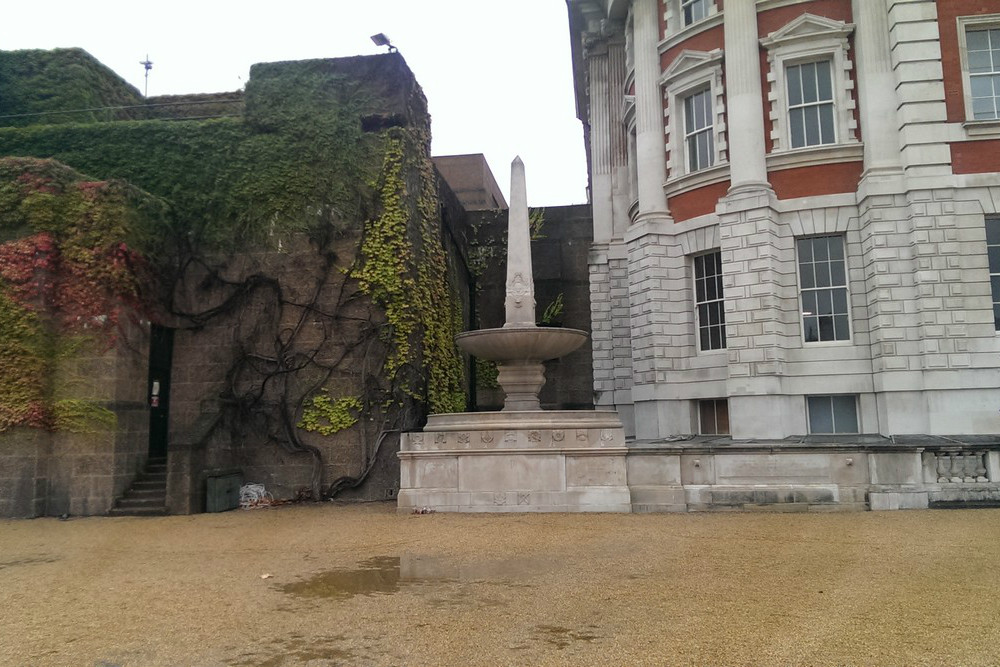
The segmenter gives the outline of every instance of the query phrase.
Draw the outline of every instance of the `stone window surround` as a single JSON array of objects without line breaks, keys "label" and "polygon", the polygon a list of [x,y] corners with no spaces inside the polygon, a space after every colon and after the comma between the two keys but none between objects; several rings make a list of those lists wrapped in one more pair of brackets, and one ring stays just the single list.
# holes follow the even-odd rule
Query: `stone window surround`
[{"label": "stone window surround", "polygon": [[[625,94],[623,101],[622,118],[626,139],[626,145],[628,165],[629,187],[629,206],[627,214],[630,222],[634,222],[638,214],[638,174],[636,136],[635,99],[634,95]],[[628,88],[628,82],[626,82],[626,91]]]},{"label": "stone window surround", "polygon": [[800,151],[812,151],[816,146],[790,149],[789,129],[787,120],[788,102],[786,87],[786,66],[823,60],[831,61],[834,96],[836,141],[833,146],[859,143],[857,137],[857,123],[853,114],[856,105],[851,94],[855,83],[849,75],[854,66],[848,55],[848,37],[854,29],[853,24],[805,13],[759,41],[766,50],[770,67],[767,76],[770,87],[768,94],[770,109],[772,153],[796,154]]},{"label": "stone window surround", "polygon": [[[989,249],[1000,247],[1000,244],[994,244],[990,243],[991,237],[997,235],[996,232],[1000,232],[1000,217],[989,215],[985,217],[984,223],[986,230],[986,238],[987,255],[989,259]],[[991,290],[991,296],[994,314],[995,329],[1000,336],[1000,322],[996,316],[997,306],[1000,305],[1000,291],[994,288],[994,278],[1000,279],[1000,271],[994,272],[988,262],[987,269],[989,273]],[[991,226],[995,232],[991,234]]]},{"label": "stone window surround", "polygon": [[976,120],[972,118],[972,103],[967,48],[967,30],[972,29],[1000,28],[1000,13],[989,15],[961,16],[956,19],[961,72],[963,91],[963,107],[965,111],[965,120],[962,125],[967,139],[1000,139],[1000,119]]},{"label": "stone window surround", "polygon": [[[695,423],[698,425],[698,433],[701,435],[729,435],[731,431],[730,417],[728,407],[728,399],[724,397],[718,398],[699,399],[694,402],[697,414]],[[714,429],[705,429],[705,409],[708,403],[712,404],[711,408],[716,412],[713,415]],[[720,404],[725,413],[725,430],[721,429],[718,419]]]},{"label": "stone window surround", "polygon": [[667,167],[667,184],[681,177],[701,173],[708,170],[688,172],[684,136],[683,101],[685,97],[706,88],[710,89],[714,104],[713,143],[714,153],[713,168],[727,163],[726,123],[722,81],[723,73],[722,61],[723,49],[716,49],[710,52],[684,50],[674,61],[661,77],[661,84],[666,102],[665,120],[669,157]]},{"label": "stone window surround", "polygon": [[[721,23],[721,17],[718,9],[716,0],[709,0],[706,18],[698,20],[689,25],[683,25],[681,9],[681,0],[663,0],[664,4],[664,16],[666,23],[666,36],[669,38],[682,33],[686,33],[690,30],[693,35],[696,31],[691,29],[698,27],[705,27],[704,24],[711,21],[715,17],[719,17]],[[691,35],[685,35],[686,38]]]},{"label": "stone window surround", "polygon": [[[695,90],[682,98],[684,145],[686,149],[686,165],[690,172],[700,171],[709,168],[714,165],[715,156],[714,143],[714,110],[715,106],[710,85],[704,88]],[[707,137],[707,143],[702,145],[702,136]],[[705,163],[701,164],[701,157],[705,158]],[[705,118],[698,112],[704,112]]]},{"label": "stone window surround", "polygon": [[[717,248],[710,248],[687,256],[691,272],[691,295],[694,313],[695,335],[695,349],[699,355],[725,353],[727,349],[727,328],[725,320],[725,311],[724,288],[722,278],[724,274],[721,269],[721,250]],[[695,261],[695,257],[712,255],[720,253],[720,274],[711,274],[718,277],[718,288],[724,292],[718,295],[716,299],[699,301],[697,291],[697,282],[698,278]],[[719,303],[722,322],[717,326],[721,326],[721,347],[711,348],[706,349],[702,347],[700,340],[700,332],[703,327],[699,315],[699,306],[714,303]]]},{"label": "stone window surround", "polygon": [[[847,241],[845,232],[838,232],[814,233],[793,236],[793,241],[795,269],[795,279],[797,319],[801,344],[804,348],[812,349],[822,347],[840,347],[856,345],[855,336],[855,328],[853,320],[853,307],[849,258]],[[835,236],[841,239],[844,257],[845,281],[843,287],[846,293],[847,309],[848,339],[821,341],[805,341],[805,325],[803,319],[804,306],[802,298],[802,289],[798,251],[798,241],[803,239]]]},{"label": "stone window surround", "polygon": [[[859,408],[859,396],[856,394],[831,394],[827,395],[809,395],[804,397],[807,429],[810,434],[816,433],[821,434],[859,434],[864,433],[861,421],[861,411]],[[814,432],[812,429],[812,416],[809,409],[809,399],[843,397],[848,396],[853,397],[854,401],[854,417],[856,428],[854,431],[834,431],[830,433],[824,432]],[[834,411],[831,415],[831,421],[833,421]]]}]

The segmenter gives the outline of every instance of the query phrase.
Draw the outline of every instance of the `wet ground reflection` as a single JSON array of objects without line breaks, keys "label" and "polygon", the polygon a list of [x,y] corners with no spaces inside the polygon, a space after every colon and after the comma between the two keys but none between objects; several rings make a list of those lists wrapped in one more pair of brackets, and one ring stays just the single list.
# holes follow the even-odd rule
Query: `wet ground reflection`
[{"label": "wet ground reflection", "polygon": [[[559,626],[547,625],[540,625],[535,628],[536,638],[554,646],[559,649],[567,648],[571,643],[580,641],[585,642],[591,642],[601,637],[588,630],[572,629]],[[588,626],[592,629],[596,629],[596,626]]]},{"label": "wet ground reflection", "polygon": [[37,557],[28,557],[19,559],[4,561],[0,561],[0,570],[8,568],[20,567],[20,566],[36,564],[52,563],[57,562],[59,558],[48,556],[41,556]]},{"label": "wet ground reflection", "polygon": [[506,585],[524,585],[523,580],[549,571],[554,567],[551,562],[538,559],[500,559],[461,563],[443,558],[405,554],[400,557],[376,557],[360,562],[356,568],[340,568],[318,573],[299,581],[281,585],[280,590],[292,596],[310,598],[346,599],[359,595],[395,594],[404,586],[458,583],[502,583]]}]

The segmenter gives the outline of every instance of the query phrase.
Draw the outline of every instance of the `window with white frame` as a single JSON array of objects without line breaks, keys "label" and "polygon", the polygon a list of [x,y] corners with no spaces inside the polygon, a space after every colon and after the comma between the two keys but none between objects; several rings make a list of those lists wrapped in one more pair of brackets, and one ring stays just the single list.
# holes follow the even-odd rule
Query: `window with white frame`
[{"label": "window with white frame", "polygon": [[699,419],[699,433],[703,435],[728,435],[730,431],[728,404],[728,399],[707,399],[698,401]]},{"label": "window with white frame", "polygon": [[835,115],[830,60],[822,60],[785,66],[790,147],[795,148],[836,143],[834,115]]},{"label": "window with white frame", "polygon": [[819,434],[859,433],[856,395],[829,395],[825,396],[807,396],[807,409],[810,433]]},{"label": "window with white frame", "polygon": [[[724,106],[722,94],[722,48],[710,52],[684,51],[671,63],[661,79],[667,101],[668,165],[668,180],[694,173],[725,162],[727,146],[725,136]],[[706,178],[712,178],[712,172]]]},{"label": "window with white frame", "polygon": [[851,92],[854,86],[849,74],[853,66],[849,56],[849,36],[855,27],[851,24],[806,13],[760,40],[768,53],[771,108],[770,112],[773,152],[857,142],[857,122],[853,114],[855,104]]},{"label": "window with white frame", "polygon": [[713,132],[714,128],[711,87],[707,87],[702,90],[685,97],[683,102],[684,108],[684,115],[685,149],[687,160],[687,169],[689,173],[712,166],[714,162]]},{"label": "window with white frame", "polygon": [[797,248],[802,316],[803,340],[808,343],[850,340],[850,316],[847,283],[847,270],[844,249],[843,236],[814,237],[798,239],[796,243]]},{"label": "window with white frame", "polygon": [[1000,120],[1000,27],[974,29],[970,27],[965,30],[968,85],[971,104],[972,120]]},{"label": "window with white frame", "polygon": [[1000,218],[986,218],[986,237],[993,309],[993,313],[996,331],[1000,331]]},{"label": "window with white frame", "polygon": [[700,23],[706,26],[714,24],[705,20],[719,15],[718,4],[717,0],[664,0],[666,24],[666,35],[668,39],[690,27]]},{"label": "window with white frame", "polygon": [[683,25],[687,26],[692,24],[707,17],[709,10],[709,0],[681,0],[681,12]]},{"label": "window with white frame", "polygon": [[705,254],[694,256],[695,299],[699,347],[700,351],[720,350],[726,348],[726,333],[724,307],[721,252],[715,251]]}]

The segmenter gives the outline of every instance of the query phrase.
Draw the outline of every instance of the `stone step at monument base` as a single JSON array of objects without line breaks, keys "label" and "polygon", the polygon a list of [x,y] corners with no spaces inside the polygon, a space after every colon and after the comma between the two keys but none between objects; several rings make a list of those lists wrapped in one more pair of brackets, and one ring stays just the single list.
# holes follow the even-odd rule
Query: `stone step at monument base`
[{"label": "stone step at monument base", "polygon": [[445,489],[400,490],[398,498],[398,509],[400,513],[407,513],[425,508],[443,512],[622,512],[627,513],[632,511],[629,489],[623,486],[597,489],[591,488],[579,490],[551,491],[523,490],[488,492],[463,492]]}]

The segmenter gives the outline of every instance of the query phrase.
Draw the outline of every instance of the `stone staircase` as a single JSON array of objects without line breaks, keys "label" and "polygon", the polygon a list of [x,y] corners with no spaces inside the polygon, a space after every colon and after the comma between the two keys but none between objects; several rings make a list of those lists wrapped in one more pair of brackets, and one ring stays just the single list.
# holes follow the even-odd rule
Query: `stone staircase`
[{"label": "stone staircase", "polygon": [[154,516],[166,514],[166,494],[167,472],[166,458],[149,458],[144,469],[121,497],[116,499],[113,507],[109,512],[109,516]]}]

